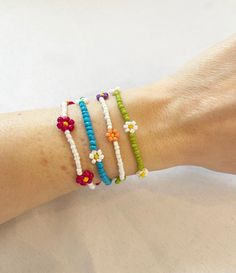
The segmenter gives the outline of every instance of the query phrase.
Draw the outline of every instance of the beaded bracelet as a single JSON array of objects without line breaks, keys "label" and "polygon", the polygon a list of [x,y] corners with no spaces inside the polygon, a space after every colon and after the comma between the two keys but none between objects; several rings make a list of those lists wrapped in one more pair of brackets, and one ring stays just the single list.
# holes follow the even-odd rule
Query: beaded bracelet
[{"label": "beaded bracelet", "polygon": [[113,145],[117,162],[118,169],[119,173],[119,176],[115,179],[115,183],[118,184],[126,179],[123,161],[121,156],[120,147],[118,141],[119,137],[119,132],[115,129],[113,128],[111,119],[109,111],[107,105],[105,101],[106,100],[109,98],[109,94],[107,92],[103,92],[103,93],[97,95],[96,97],[98,101],[99,101],[103,111],[105,120],[107,125],[107,131],[106,136],[108,140],[109,141],[113,143]]},{"label": "beaded bracelet", "polygon": [[125,122],[123,126],[126,133],[129,133],[129,138],[134,155],[136,160],[137,168],[138,170],[136,174],[141,178],[147,176],[148,172],[148,171],[144,166],[144,165],[141,154],[138,144],[135,131],[136,132],[138,128],[138,126],[135,121],[131,120],[129,115],[123,103],[120,92],[120,90],[118,87],[111,91],[113,96],[115,96],[119,110]]},{"label": "beaded bracelet", "polygon": [[112,179],[108,177],[104,169],[104,166],[102,161],[104,158],[104,156],[101,150],[102,149],[98,149],[96,139],[92,125],[91,119],[86,105],[88,102],[86,98],[81,98],[78,102],[78,104],[82,113],[82,117],[89,141],[90,152],[89,157],[91,160],[92,164],[96,164],[99,175],[101,179],[104,184],[109,185],[112,183]]},{"label": "beaded bracelet", "polygon": [[87,170],[83,171],[82,169],[79,152],[78,151],[70,131],[73,131],[74,127],[74,120],[68,117],[68,105],[73,104],[73,102],[63,102],[61,105],[61,113],[60,117],[57,118],[57,128],[63,131],[66,137],[73,155],[76,167],[76,171],[77,175],[76,178],[76,183],[80,184],[82,186],[86,186],[88,185],[90,189],[95,189],[96,186],[93,182],[94,175],[91,171]]}]

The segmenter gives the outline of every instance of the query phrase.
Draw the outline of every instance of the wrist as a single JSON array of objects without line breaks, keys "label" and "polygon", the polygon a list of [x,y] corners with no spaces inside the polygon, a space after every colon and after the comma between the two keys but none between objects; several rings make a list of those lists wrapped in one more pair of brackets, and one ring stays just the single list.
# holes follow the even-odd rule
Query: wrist
[{"label": "wrist", "polygon": [[[176,103],[176,96],[174,95],[173,88],[170,84],[165,82],[148,87],[131,90],[123,93],[123,99],[132,120],[136,121],[139,127],[137,133],[137,137],[140,148],[145,166],[149,171],[167,168],[178,165],[189,164],[190,161],[188,147],[188,143],[185,139],[185,135],[182,131],[182,124],[179,123],[181,112],[177,111],[176,107],[171,107]],[[127,140],[124,136],[124,141],[122,145],[126,151],[125,156],[127,160],[128,174],[132,174],[135,173],[135,161]],[[110,103],[115,120],[116,119],[121,131],[122,130],[123,122],[117,110],[117,107],[112,100]]]},{"label": "wrist", "polygon": [[193,145],[194,141],[194,123],[186,124],[185,121],[185,116],[187,114],[182,107],[180,101],[181,92],[179,92],[177,86],[168,81],[164,81],[149,87],[131,91],[125,93],[127,106],[133,118],[137,121],[139,128],[137,134],[146,167],[150,170],[156,170],[163,169],[179,165],[185,165],[194,164],[197,144]]}]

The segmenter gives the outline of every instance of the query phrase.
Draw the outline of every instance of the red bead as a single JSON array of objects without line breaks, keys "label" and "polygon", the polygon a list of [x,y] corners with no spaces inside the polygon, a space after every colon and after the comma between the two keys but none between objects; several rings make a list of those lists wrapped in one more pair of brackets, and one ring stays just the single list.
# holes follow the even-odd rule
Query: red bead
[{"label": "red bead", "polygon": [[58,117],[57,121],[58,123],[57,122],[57,127],[63,131],[64,133],[67,130],[72,131],[74,128],[74,123],[75,123],[73,119],[71,119],[67,116],[65,117]]},{"label": "red bead", "polygon": [[62,128],[62,124],[61,123],[57,123],[57,126],[60,130]]},{"label": "red bead", "polygon": [[85,186],[92,183],[92,182],[94,175],[91,171],[87,170],[86,170],[84,171],[83,171],[82,175],[77,175],[76,180],[77,183],[83,186]]}]

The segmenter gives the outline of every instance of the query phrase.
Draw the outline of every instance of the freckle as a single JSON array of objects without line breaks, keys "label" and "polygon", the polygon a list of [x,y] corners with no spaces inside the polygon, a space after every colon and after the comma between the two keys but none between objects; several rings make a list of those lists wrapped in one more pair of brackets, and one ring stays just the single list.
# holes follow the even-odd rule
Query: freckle
[{"label": "freckle", "polygon": [[21,116],[23,114],[21,113],[17,113],[17,115]]},{"label": "freckle", "polygon": [[42,158],[40,161],[40,164],[44,166],[47,166],[48,164],[48,160],[46,158]]},{"label": "freckle", "polygon": [[62,165],[60,166],[61,170],[66,171],[67,171],[67,167],[64,165]]}]

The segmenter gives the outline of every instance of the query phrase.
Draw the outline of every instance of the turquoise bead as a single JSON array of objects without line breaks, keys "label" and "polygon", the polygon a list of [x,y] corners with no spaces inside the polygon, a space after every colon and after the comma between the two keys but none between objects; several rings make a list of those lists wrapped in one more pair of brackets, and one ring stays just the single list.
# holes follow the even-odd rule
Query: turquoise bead
[{"label": "turquoise bead", "polygon": [[[88,110],[86,104],[82,101],[81,100],[78,104],[80,107],[84,124],[89,141],[89,145],[90,151],[94,150],[98,150],[96,139],[92,125],[92,124]],[[109,185],[112,183],[112,179],[108,177],[104,169],[104,166],[102,162],[97,162],[96,164],[99,175],[104,184]]]}]

